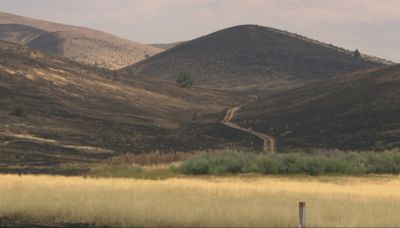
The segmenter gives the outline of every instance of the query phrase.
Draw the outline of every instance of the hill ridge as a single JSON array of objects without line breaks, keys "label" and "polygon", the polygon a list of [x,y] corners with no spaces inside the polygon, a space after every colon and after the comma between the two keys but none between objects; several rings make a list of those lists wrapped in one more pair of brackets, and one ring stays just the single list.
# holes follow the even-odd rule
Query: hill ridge
[{"label": "hill ridge", "polygon": [[[91,65],[96,65],[110,69],[118,69],[132,64],[162,51],[161,49],[148,45],[136,42],[123,38],[95,29],[46,21],[7,13],[0,12],[0,26],[7,27],[7,31],[3,31],[3,35],[7,40],[15,43],[24,44],[35,41],[34,47],[41,47],[40,51],[47,51],[46,47],[48,39],[43,39],[43,36],[48,37],[56,33],[63,34],[63,40],[58,40],[55,36],[51,41],[62,44],[68,42],[70,45],[60,52],[62,56],[70,58],[72,60]],[[24,39],[24,43],[17,39],[12,40],[13,37],[24,32],[18,27],[21,25],[28,27],[39,29],[47,33],[40,33],[30,34],[32,37]],[[91,38],[94,42],[86,42],[82,40]],[[18,25],[13,32],[12,28],[12,24]],[[103,49],[103,53],[95,53],[99,49]],[[92,54],[85,58],[83,57],[88,54]],[[71,38],[68,36],[75,36]],[[103,42],[96,42],[99,40]]]},{"label": "hill ridge", "polygon": [[[354,51],[341,47],[331,44],[330,44],[314,39],[299,34],[286,31],[270,27],[266,27],[272,30],[276,31],[298,38],[302,39],[306,41],[326,47],[352,55],[353,55]],[[360,57],[368,61],[370,61],[375,62],[380,64],[389,65],[396,64],[395,62],[375,56],[367,54],[361,53]]]},{"label": "hill ridge", "polygon": [[273,88],[290,86],[328,78],[338,74],[385,65],[380,61],[373,59],[356,57],[349,51],[326,45],[298,36],[268,27],[253,25],[239,25],[214,32],[183,43],[149,58],[121,70],[128,75],[137,78],[156,78],[175,82],[176,75],[181,71],[189,71],[196,82],[200,86],[208,86],[221,87],[225,89],[249,89],[257,87]]},{"label": "hill ridge", "polygon": [[[282,34],[291,36],[302,40],[305,41],[325,47],[351,55],[353,55],[354,51],[341,47],[331,44],[315,39],[299,34],[280,29],[272,27],[259,25],[257,24],[241,24],[239,25],[238,25],[219,30],[215,32],[208,34],[209,35],[213,34],[214,33],[219,32],[230,29],[244,27],[256,27],[268,29],[272,31],[278,32]],[[367,54],[361,53],[360,57],[367,61],[369,61],[377,63],[386,65],[390,65],[397,64],[395,62],[375,56]],[[208,35],[206,35],[193,39],[193,40],[207,36]],[[186,43],[184,42],[175,42],[181,44]],[[171,47],[174,48],[175,46]]]}]

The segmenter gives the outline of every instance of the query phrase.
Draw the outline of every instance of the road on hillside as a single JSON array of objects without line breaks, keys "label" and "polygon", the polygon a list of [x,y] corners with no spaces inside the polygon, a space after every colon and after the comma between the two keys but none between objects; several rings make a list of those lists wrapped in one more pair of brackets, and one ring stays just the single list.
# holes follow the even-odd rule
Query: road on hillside
[{"label": "road on hillside", "polygon": [[240,106],[236,107],[235,107],[228,109],[224,118],[221,122],[223,124],[227,126],[247,133],[255,136],[263,140],[263,151],[266,152],[273,154],[276,153],[276,142],[275,138],[269,135],[259,132],[252,130],[254,129],[248,128],[244,128],[232,122],[232,120],[235,116],[237,112],[240,108]]}]

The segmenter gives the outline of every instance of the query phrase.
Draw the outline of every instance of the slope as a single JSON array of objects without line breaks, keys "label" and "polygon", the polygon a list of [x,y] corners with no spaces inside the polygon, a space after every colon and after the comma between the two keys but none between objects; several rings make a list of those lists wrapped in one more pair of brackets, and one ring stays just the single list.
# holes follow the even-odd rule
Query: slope
[{"label": "slope", "polygon": [[[111,69],[118,69],[132,64],[160,52],[160,49],[147,45],[138,43],[111,35],[103,32],[87,28],[67,25],[45,21],[33,19],[5,13],[0,13],[0,39],[11,42],[22,44],[26,44],[43,51],[49,51],[79,62],[91,65],[95,65]],[[46,47],[50,45],[50,50]],[[53,48],[57,45],[57,49]]]},{"label": "slope", "polygon": [[129,72],[137,78],[157,78],[172,81],[176,80],[176,75],[181,71],[189,71],[197,85],[231,89],[247,89],[255,87],[272,88],[303,84],[312,81],[330,78],[338,74],[379,66],[386,62],[382,60],[370,58],[355,57],[352,52],[348,51],[297,35],[274,29],[255,25],[243,25],[229,28],[186,42],[127,68],[124,72]]},{"label": "slope", "polygon": [[18,24],[0,24],[0,40],[17,43],[22,44],[26,44],[39,36],[48,33],[44,30],[42,30],[34,27]]},{"label": "slope", "polygon": [[400,64],[374,69],[365,70],[340,76],[326,82],[313,84],[300,88],[276,94],[244,106],[238,114],[236,122],[242,126],[250,127],[259,131],[273,135],[277,139],[278,147],[282,150],[287,150],[291,148],[329,148],[352,149],[386,149],[400,146]]},{"label": "slope", "polygon": [[[201,148],[212,148],[230,141],[230,137],[213,138],[209,136],[205,137],[196,135],[214,128],[214,117],[206,117],[210,114],[222,112],[232,96],[222,92],[194,88],[190,90],[178,88],[174,85],[139,82],[132,84],[121,83],[114,79],[111,72],[83,66],[69,60],[10,43],[0,41],[0,166],[7,164],[46,165],[67,162],[88,162],[122,153],[139,153],[157,150],[167,151],[173,149],[191,150]],[[204,137],[199,142],[192,142],[192,139]],[[238,140],[233,136],[233,144]],[[241,133],[232,133],[239,137]],[[223,129],[220,131],[230,131],[230,129]],[[196,113],[196,121],[192,118]]]}]

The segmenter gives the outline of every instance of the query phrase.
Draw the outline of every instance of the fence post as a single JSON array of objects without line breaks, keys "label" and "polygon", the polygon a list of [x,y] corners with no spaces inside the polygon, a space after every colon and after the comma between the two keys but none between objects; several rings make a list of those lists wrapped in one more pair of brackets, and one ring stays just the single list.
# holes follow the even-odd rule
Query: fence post
[{"label": "fence post", "polygon": [[299,228],[306,228],[306,205],[305,201],[300,201],[299,204]]}]

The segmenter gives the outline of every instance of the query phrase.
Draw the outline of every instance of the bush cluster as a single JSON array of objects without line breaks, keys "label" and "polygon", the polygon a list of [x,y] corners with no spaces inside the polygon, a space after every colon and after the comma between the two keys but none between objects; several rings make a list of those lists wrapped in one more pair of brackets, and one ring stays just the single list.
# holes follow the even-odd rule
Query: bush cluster
[{"label": "bush cluster", "polygon": [[182,71],[183,72],[179,72],[177,76],[176,82],[178,85],[179,86],[183,88],[188,88],[192,87],[194,82],[191,76],[190,72]]},{"label": "bush cluster", "polygon": [[206,174],[251,173],[274,174],[305,174],[314,175],[337,174],[353,175],[370,174],[374,173],[379,174],[400,174],[400,151],[370,152],[351,152],[311,153],[292,153],[272,154],[272,155],[248,153],[235,151],[224,151],[216,154],[200,154],[184,161],[177,169],[180,173],[197,175]]}]

